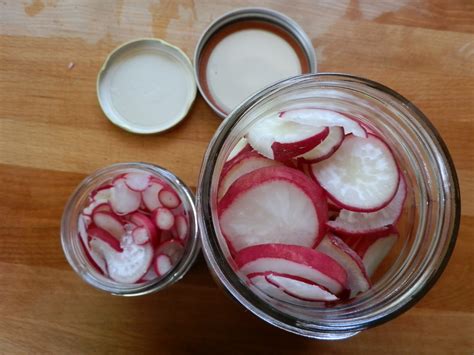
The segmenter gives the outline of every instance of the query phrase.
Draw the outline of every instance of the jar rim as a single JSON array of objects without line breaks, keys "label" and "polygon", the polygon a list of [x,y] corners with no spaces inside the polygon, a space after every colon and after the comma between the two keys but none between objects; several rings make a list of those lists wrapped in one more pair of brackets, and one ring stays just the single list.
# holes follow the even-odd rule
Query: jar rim
[{"label": "jar rim", "polygon": [[[361,330],[381,324],[398,316],[410,308],[428,292],[443,272],[449,260],[455,245],[460,222],[460,197],[458,180],[452,159],[444,142],[433,125],[428,119],[417,107],[404,97],[388,87],[374,81],[351,75],[339,73],[316,73],[296,76],[273,84],[250,97],[240,105],[225,119],[216,132],[208,147],[203,162],[199,179],[197,195],[197,205],[204,255],[209,266],[230,295],[257,316],[278,327],[297,334],[314,338],[344,338],[353,335]],[[267,97],[278,94],[292,87],[306,83],[311,83],[323,85],[331,82],[346,83],[353,85],[360,85],[360,89],[372,89],[381,94],[387,95],[411,113],[418,121],[424,130],[436,144],[436,148],[449,174],[448,180],[451,198],[448,202],[453,205],[448,233],[449,241],[437,266],[428,279],[423,281],[422,285],[411,293],[409,299],[405,299],[399,304],[395,305],[377,318],[365,320],[355,325],[336,325],[326,326],[319,324],[312,329],[301,325],[296,318],[291,320],[293,324],[285,320],[289,315],[275,309],[262,300],[238,280],[234,272],[223,255],[217,242],[217,236],[212,223],[212,215],[210,199],[212,181],[215,167],[219,153],[228,135],[245,114],[264,102]]]}]

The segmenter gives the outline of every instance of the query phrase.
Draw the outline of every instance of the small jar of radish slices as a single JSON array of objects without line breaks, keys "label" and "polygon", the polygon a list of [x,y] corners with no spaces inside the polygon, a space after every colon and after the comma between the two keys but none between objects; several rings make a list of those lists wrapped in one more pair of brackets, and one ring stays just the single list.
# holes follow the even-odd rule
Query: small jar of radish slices
[{"label": "small jar of radish slices", "polygon": [[116,295],[133,296],[146,294],[160,290],[179,280],[191,267],[200,249],[195,206],[192,193],[186,185],[172,173],[158,166],[144,163],[120,163],[101,169],[84,179],[70,198],[65,208],[61,223],[61,239],[64,252],[68,261],[74,270],[89,284],[99,289]]},{"label": "small jar of radish slices", "polygon": [[311,74],[295,77],[275,84],[249,98],[230,114],[217,131],[207,150],[198,186],[197,203],[203,250],[208,263],[220,284],[244,307],[271,324],[297,334],[318,339],[342,339],[389,320],[410,308],[428,291],[441,274],[453,250],[459,225],[460,209],[458,181],[450,155],[439,135],[424,115],[409,101],[385,86],[365,79],[339,74]]}]

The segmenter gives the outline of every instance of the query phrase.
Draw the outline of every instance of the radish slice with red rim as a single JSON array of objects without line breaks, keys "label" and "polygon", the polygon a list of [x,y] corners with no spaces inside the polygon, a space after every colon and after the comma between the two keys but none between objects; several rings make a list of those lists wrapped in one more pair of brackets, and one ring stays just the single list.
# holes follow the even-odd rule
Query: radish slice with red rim
[{"label": "radish slice with red rim", "polygon": [[91,194],[91,197],[92,201],[99,201],[106,202],[110,200],[112,192],[112,189],[113,185],[107,184],[102,186],[101,186],[93,191]]},{"label": "radish slice with red rim", "polygon": [[329,128],[329,133],[327,137],[319,144],[311,150],[309,152],[305,153],[300,156],[306,163],[315,163],[323,160],[328,158],[339,148],[342,143],[344,139],[344,129],[338,126],[334,126]]},{"label": "radish slice with red rim", "polygon": [[235,262],[240,272],[248,277],[267,272],[290,275],[308,280],[322,286],[337,296],[345,293],[347,284],[347,272],[336,261],[324,254],[316,251],[313,249],[294,245],[278,244],[259,244],[242,250],[235,256]]},{"label": "radish slice with red rim", "polygon": [[136,225],[136,226],[143,227],[146,229],[152,243],[152,244],[157,245],[159,241],[158,231],[155,225],[151,219],[147,216],[142,213],[139,212],[135,212],[129,217],[130,221]]},{"label": "radish slice with red rim", "polygon": [[179,262],[179,261],[184,253],[184,248],[182,244],[178,241],[174,239],[172,239],[165,242],[159,246],[156,250],[156,255],[163,254],[165,254],[170,257],[171,260],[173,265],[174,265]]},{"label": "radish slice with red rim", "polygon": [[154,263],[151,264],[147,272],[145,274],[138,282],[138,283],[142,283],[154,280],[158,278],[159,276],[156,274],[154,266]]},{"label": "radish slice with red rim", "polygon": [[315,108],[307,108],[303,109],[299,109],[284,111],[279,114],[282,119],[300,124],[308,125],[318,127],[331,127],[338,126],[344,129],[345,134],[352,134],[359,137],[365,138],[367,137],[367,133],[363,127],[356,121],[340,113],[331,110]]},{"label": "radish slice with red rim", "polygon": [[99,239],[106,243],[111,247],[118,252],[121,252],[122,250],[120,243],[121,242],[108,232],[107,231],[97,227],[92,227],[87,230],[88,235],[91,239],[94,238]]},{"label": "radish slice with red rim", "polygon": [[147,243],[143,245],[137,245],[130,240],[128,243],[124,243],[123,250],[122,252],[118,252],[112,248],[109,244],[97,238],[94,238],[90,241],[91,249],[104,258],[106,262],[109,277],[115,281],[128,284],[137,282],[143,277],[148,270],[153,258],[153,249],[150,243]]},{"label": "radish slice with red rim", "polygon": [[148,229],[144,227],[137,227],[133,229],[132,233],[132,237],[133,239],[135,244],[140,245],[144,244],[150,241],[151,239]]},{"label": "radish slice with red rim", "polygon": [[362,138],[351,135],[347,136],[338,150],[327,159],[312,165],[312,172],[318,182],[338,205],[348,210],[359,212],[372,212],[383,208],[391,201],[395,194],[399,183],[399,171],[395,160],[389,147],[376,136],[369,134],[367,138]]},{"label": "radish slice with red rim", "polygon": [[350,291],[350,297],[354,297],[359,293],[367,291],[371,286],[371,284],[363,263],[360,257],[340,239],[330,234],[321,241],[316,250],[327,255],[339,263],[346,271],[348,278],[348,287]]},{"label": "radish slice with red rim", "polygon": [[396,224],[401,215],[406,197],[407,193],[406,183],[402,175],[400,173],[400,182],[396,193],[394,197],[387,206],[377,211],[369,213],[355,212],[343,209],[340,212],[339,216],[333,221],[328,221],[327,225],[335,232],[342,235],[354,235],[367,236],[376,234],[381,235],[390,233],[390,229],[392,225]]},{"label": "radish slice with red rim", "polygon": [[173,268],[173,264],[170,257],[168,255],[164,254],[158,254],[155,259],[154,263],[154,267],[155,273],[159,276],[163,276],[169,272]]},{"label": "radish slice with red rim", "polygon": [[161,189],[159,193],[158,194],[159,199],[162,205],[167,208],[172,209],[177,208],[181,203],[181,201],[178,195],[174,190],[169,187],[164,187],[166,188]]},{"label": "radish slice with red rim", "polygon": [[255,151],[249,151],[242,154],[224,165],[219,183],[218,194],[218,201],[222,198],[235,180],[244,175],[260,168],[272,166],[281,166],[284,164],[264,157]]},{"label": "radish slice with red rim", "polygon": [[151,175],[147,173],[139,172],[134,172],[132,173],[127,173],[124,178],[127,185],[131,190],[141,192],[145,190],[150,185]]},{"label": "radish slice with red rim", "polygon": [[268,243],[284,243],[312,247],[318,244],[319,240],[324,237],[327,218],[327,206],[324,191],[309,178],[297,170],[283,166],[279,167],[269,167],[256,170],[241,177],[234,182],[218,206],[218,212],[221,229],[224,236],[229,244],[229,248],[234,252],[253,245]]},{"label": "radish slice with red rim", "polygon": [[184,215],[180,215],[175,218],[175,222],[177,237],[179,239],[182,241],[186,240],[188,233],[188,223],[187,219]]},{"label": "radish slice with red rim", "polygon": [[110,204],[115,213],[119,215],[125,215],[131,213],[135,211],[140,207],[141,199],[141,193],[130,189],[123,178],[114,181],[114,186],[113,186],[110,200]]},{"label": "radish slice with red rim", "polygon": [[152,180],[150,186],[145,189],[142,193],[142,197],[143,203],[148,210],[152,211],[159,207],[163,206],[158,197],[159,192],[163,189],[164,185],[162,183]]},{"label": "radish slice with red rim", "polygon": [[264,156],[270,159],[282,161],[291,159],[309,151],[319,144],[326,138],[330,130],[326,127],[317,127],[301,124],[286,120],[281,119],[276,115],[272,115],[258,120],[250,129],[247,135],[248,142],[254,149]]},{"label": "radish slice with red rim", "polygon": [[162,230],[169,230],[173,227],[175,222],[175,218],[171,211],[169,209],[162,207],[160,207],[155,210],[152,215],[152,221],[155,223],[156,227]]},{"label": "radish slice with red rim", "polygon": [[121,239],[125,232],[125,229],[122,222],[119,217],[114,214],[110,212],[100,212],[100,211],[93,214],[92,219],[95,225],[109,233],[114,237],[119,240]]}]

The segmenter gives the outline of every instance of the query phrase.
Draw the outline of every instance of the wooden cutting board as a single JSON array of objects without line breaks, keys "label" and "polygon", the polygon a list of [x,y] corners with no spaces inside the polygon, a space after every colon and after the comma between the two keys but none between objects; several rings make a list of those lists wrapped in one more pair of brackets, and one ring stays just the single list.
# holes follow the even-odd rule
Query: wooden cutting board
[{"label": "wooden cutting board", "polygon": [[[474,3],[469,0],[418,0],[380,1],[370,0],[226,1],[67,1],[45,0],[0,2],[0,353],[114,353],[118,352],[143,353],[348,353],[352,354],[383,353],[472,354],[474,350],[473,285],[474,225]],[[95,89],[96,76],[107,54],[122,42],[139,37],[159,37],[179,46],[191,57],[200,34],[213,19],[229,10],[252,5],[265,6],[285,13],[300,23],[312,40],[318,57],[320,71],[346,72],[376,80],[398,91],[415,103],[431,120],[447,143],[456,164],[462,191],[462,224],[454,254],[443,276],[422,301],[397,319],[345,341],[332,342],[314,341],[286,333],[262,322],[227,297],[214,283],[202,258],[180,283],[158,294],[137,298],[114,297],[95,290],[84,283],[73,272],[63,256],[59,241],[59,221],[66,200],[77,184],[92,171],[115,162],[146,161],[159,164],[173,171],[194,189],[205,148],[221,121],[199,96],[185,122],[167,133],[153,136],[137,136],[121,130],[107,121],[98,106]]]}]

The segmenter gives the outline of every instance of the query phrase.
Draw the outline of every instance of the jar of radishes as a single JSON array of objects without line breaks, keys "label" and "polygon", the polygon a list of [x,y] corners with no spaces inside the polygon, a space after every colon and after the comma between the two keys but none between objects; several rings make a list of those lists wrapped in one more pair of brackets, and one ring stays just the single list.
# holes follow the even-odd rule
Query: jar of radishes
[{"label": "jar of radishes", "polygon": [[291,332],[319,339],[341,339],[386,321],[408,309],[425,294],[441,274],[453,249],[459,224],[459,187],[451,158],[439,135],[427,119],[413,104],[390,89],[372,81],[341,74],[310,74],[282,81],[254,95],[232,112],[217,131],[207,151],[200,177],[197,204],[204,254],[217,279],[242,305],[267,322]]},{"label": "jar of radishes", "polygon": [[72,268],[87,282],[97,288],[114,294],[131,296],[145,294],[159,290],[177,281],[186,273],[193,263],[200,249],[195,207],[192,193],[183,182],[170,172],[158,166],[144,163],[123,163],[112,165],[97,171],[82,181],[67,203],[61,222],[61,239],[64,252]]}]

